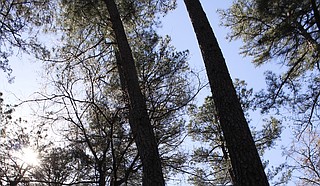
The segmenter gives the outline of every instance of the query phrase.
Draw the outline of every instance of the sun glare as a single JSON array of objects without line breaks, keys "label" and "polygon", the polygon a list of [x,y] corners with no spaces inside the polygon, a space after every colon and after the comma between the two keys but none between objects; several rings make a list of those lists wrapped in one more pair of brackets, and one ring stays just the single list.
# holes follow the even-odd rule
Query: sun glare
[{"label": "sun glare", "polygon": [[37,153],[32,148],[28,147],[24,148],[21,151],[20,159],[25,163],[29,165],[30,166],[38,166],[40,163],[40,161]]}]

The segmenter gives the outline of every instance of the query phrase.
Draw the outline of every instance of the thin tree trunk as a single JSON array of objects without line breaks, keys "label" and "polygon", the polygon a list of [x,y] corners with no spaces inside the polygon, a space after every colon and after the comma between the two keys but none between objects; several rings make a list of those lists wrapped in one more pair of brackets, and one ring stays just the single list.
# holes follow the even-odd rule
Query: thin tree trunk
[{"label": "thin tree trunk", "polygon": [[114,0],[104,0],[107,7],[118,47],[120,60],[117,60],[117,65],[120,75],[120,80],[123,87],[129,98],[129,121],[132,132],[135,138],[135,142],[137,146],[140,158],[143,165],[143,186],[164,186],[164,180],[161,166],[161,162],[155,137],[151,123],[147,112],[145,100],[141,92],[138,81],[138,78],[132,54],[124,29],[119,13]]},{"label": "thin tree trunk", "polygon": [[267,178],[252,136],[247,122],[245,118],[239,101],[227,68],[224,58],[209,22],[199,0],[184,0],[186,6],[201,50],[207,73],[214,101],[218,114],[221,126],[226,142],[232,165],[232,170],[234,175],[233,184],[237,186],[265,186],[269,185]]}]

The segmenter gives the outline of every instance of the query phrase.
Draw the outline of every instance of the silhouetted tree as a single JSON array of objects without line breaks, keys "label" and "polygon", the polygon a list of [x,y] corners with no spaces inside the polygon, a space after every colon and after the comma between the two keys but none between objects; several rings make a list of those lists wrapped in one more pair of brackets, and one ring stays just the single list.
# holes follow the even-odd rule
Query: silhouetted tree
[{"label": "silhouetted tree", "polygon": [[217,115],[219,120],[230,158],[232,167],[231,176],[233,184],[241,186],[248,185],[256,186],[257,185],[269,185],[267,178],[252,136],[250,130],[234,88],[223,56],[212,29],[199,1],[200,0],[184,0],[186,6],[197,37],[205,65],[214,103],[217,111]]}]

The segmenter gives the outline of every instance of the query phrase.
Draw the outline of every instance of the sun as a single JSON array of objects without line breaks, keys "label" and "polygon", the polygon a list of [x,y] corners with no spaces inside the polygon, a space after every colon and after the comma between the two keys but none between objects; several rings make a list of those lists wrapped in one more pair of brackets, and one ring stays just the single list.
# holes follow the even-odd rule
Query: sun
[{"label": "sun", "polygon": [[31,148],[29,147],[24,147],[26,148],[22,148],[20,153],[20,157],[21,161],[25,163],[30,166],[36,166],[40,165],[40,160],[37,152]]}]

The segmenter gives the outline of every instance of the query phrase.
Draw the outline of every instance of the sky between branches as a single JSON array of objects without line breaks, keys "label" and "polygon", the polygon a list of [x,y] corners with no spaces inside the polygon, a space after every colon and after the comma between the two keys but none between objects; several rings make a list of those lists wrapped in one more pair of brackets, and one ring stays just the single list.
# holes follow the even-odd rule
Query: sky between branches
[{"label": "sky between branches", "polygon": [[[232,4],[232,0],[202,0],[201,2],[217,38],[227,63],[232,79],[238,78],[247,82],[249,88],[253,88],[255,92],[265,87],[263,72],[267,70],[276,70],[279,66],[265,65],[256,69],[250,62],[251,58],[245,58],[239,54],[240,41],[235,41],[229,42],[226,38],[229,31],[220,25],[220,19],[216,9],[226,9]],[[38,92],[40,88],[43,90],[45,86],[44,74],[41,62],[37,61],[30,56],[21,53],[17,50],[14,56],[10,58],[10,64],[13,70],[14,82],[9,84],[5,73],[0,72],[0,89],[6,102],[15,104],[21,100],[25,100],[30,99],[34,96],[34,92]],[[171,36],[174,45],[178,51],[186,50],[190,50],[190,66],[196,71],[201,71],[204,79],[205,75],[204,67],[197,41],[190,21],[185,7],[182,0],[177,0],[178,8],[163,18],[162,28],[158,30],[161,35],[167,35]],[[265,158],[269,160],[271,165],[281,163],[282,159],[280,150],[274,150],[267,152]],[[30,104],[18,109],[16,113],[21,117],[30,118],[30,114],[37,108]],[[262,124],[262,117],[256,112],[252,117],[251,126],[259,128]],[[197,98],[197,104],[202,104],[206,96],[210,95],[210,90],[206,87]],[[284,138],[281,143],[290,143],[288,139]]]}]

